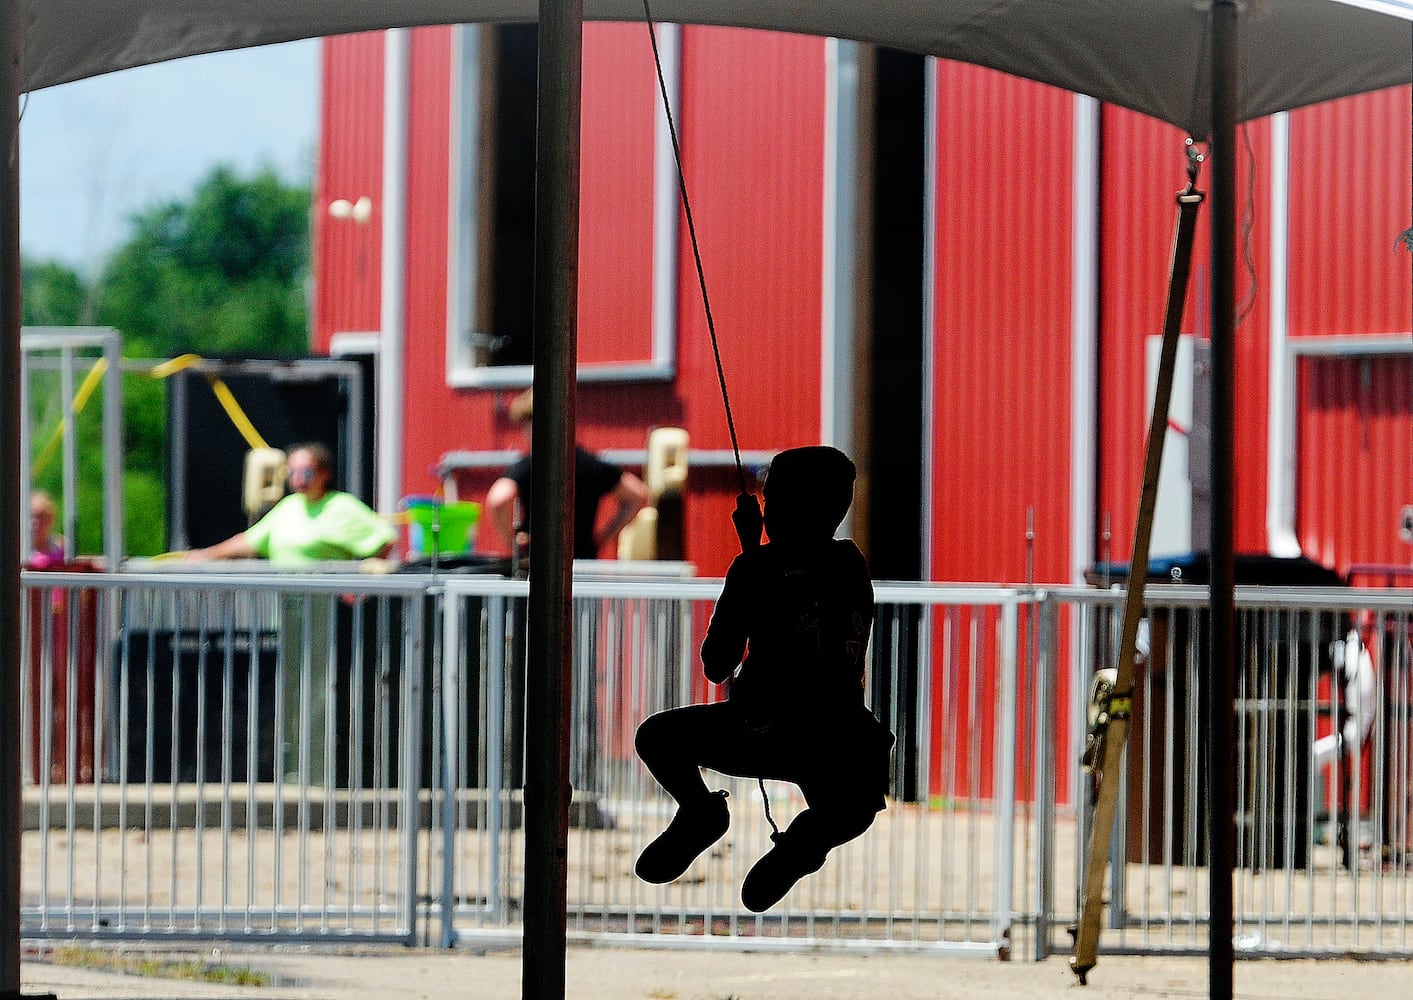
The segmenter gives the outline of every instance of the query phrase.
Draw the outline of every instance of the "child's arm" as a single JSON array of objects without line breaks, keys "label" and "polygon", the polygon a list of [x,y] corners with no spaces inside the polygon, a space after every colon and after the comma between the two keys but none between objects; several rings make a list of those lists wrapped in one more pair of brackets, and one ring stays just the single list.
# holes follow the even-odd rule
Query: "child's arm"
[{"label": "child's arm", "polygon": [[748,630],[746,610],[749,606],[748,589],[748,573],[744,557],[737,557],[728,570],[722,592],[716,604],[702,644],[701,653],[705,677],[714,683],[721,684],[729,679],[741,662],[746,648]]}]

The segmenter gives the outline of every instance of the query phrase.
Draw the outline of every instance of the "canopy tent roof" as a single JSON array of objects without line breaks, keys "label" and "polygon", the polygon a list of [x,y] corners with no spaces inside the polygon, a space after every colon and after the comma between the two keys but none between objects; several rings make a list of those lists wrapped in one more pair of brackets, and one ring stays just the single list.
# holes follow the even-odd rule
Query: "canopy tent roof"
[{"label": "canopy tent roof", "polygon": [[[1082,93],[1159,118],[1204,138],[1210,128],[1209,3],[1200,0],[819,0],[653,0],[653,17],[665,21],[752,27],[847,38],[978,64]],[[29,0],[24,5],[23,89],[38,89],[125,68],[207,52],[388,27],[480,21],[531,21],[537,17],[535,0],[331,0]],[[1408,82],[1413,65],[1413,40],[1388,19],[1413,20],[1413,0],[1250,0],[1243,6],[1238,117],[1243,120],[1347,95]],[[642,20],[641,0],[584,0],[586,20]]]},{"label": "canopy tent roof", "polygon": [[[1235,32],[1234,0],[655,0],[653,15],[665,21],[763,28],[855,39],[991,67],[1117,104],[1174,124],[1222,149],[1235,148],[1235,121],[1410,81],[1413,69],[1413,0],[1245,0]],[[568,810],[569,545],[550,505],[570,476],[573,434],[575,269],[557,264],[573,259],[577,236],[577,111],[578,61],[560,79],[541,89],[541,149],[552,151],[539,168],[536,264],[535,393],[553,404],[536,410],[536,479],[546,484],[531,515],[537,544],[532,554],[527,711],[536,738],[526,794],[527,849],[543,859],[526,884],[525,995],[563,997],[563,849]],[[426,24],[536,20],[542,7],[532,0],[0,0],[0,39],[18,64],[19,89],[30,90],[183,56],[333,34]],[[1232,557],[1231,368],[1234,157],[1217,156],[1213,172],[1212,269],[1212,705],[1230,705]],[[1231,996],[1231,827],[1231,790],[1214,778],[1209,789],[1212,851],[1209,858],[1212,996]],[[0,159],[0,306],[8,352],[0,357],[0,383],[13,385],[18,371],[19,279],[17,170]],[[0,994],[18,992],[19,845],[0,851]],[[0,757],[18,761],[19,622],[0,614],[0,704],[10,704],[10,718],[0,717]],[[541,45],[554,54],[570,51],[578,14],[546,2]],[[642,20],[641,0],[584,0],[583,17],[593,20]],[[0,826],[18,826],[19,774],[14,766],[0,771]],[[18,552],[19,496],[0,494],[0,543]],[[0,576],[0,609],[20,607],[18,571]],[[18,434],[0,437],[0,471],[19,468]],[[15,394],[0,394],[0,424],[19,426]],[[15,79],[2,73],[0,97],[16,109]],[[1230,733],[1211,723],[1209,747],[1230,743]],[[19,125],[12,117],[3,131],[7,146],[15,140]]]}]

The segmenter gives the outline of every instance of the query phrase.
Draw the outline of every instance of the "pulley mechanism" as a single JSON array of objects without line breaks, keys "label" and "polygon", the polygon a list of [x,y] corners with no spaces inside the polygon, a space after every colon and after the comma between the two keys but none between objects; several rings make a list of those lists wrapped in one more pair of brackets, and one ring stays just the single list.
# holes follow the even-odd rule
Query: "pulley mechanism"
[{"label": "pulley mechanism", "polygon": [[1087,705],[1087,731],[1086,744],[1081,759],[1081,768],[1085,773],[1102,772],[1106,737],[1110,722],[1114,719],[1129,719],[1132,709],[1132,688],[1121,694],[1116,692],[1118,672],[1116,668],[1104,668],[1097,671],[1091,681]]}]

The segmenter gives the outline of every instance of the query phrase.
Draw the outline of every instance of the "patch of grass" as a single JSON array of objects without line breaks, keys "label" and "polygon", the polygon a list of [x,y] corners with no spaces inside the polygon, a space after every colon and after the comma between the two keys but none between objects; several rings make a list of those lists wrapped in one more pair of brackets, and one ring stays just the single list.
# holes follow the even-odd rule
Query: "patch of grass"
[{"label": "patch of grass", "polygon": [[248,968],[188,959],[167,961],[151,955],[139,955],[75,946],[62,946],[53,951],[51,961],[57,965],[110,971],[147,977],[178,979],[232,985],[261,987],[270,985],[270,977]]}]

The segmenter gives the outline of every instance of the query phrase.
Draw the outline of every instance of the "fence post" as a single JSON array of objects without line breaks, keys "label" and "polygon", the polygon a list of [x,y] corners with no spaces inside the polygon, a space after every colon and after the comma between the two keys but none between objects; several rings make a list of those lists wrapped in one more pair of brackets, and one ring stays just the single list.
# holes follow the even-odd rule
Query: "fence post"
[{"label": "fence post", "polygon": [[441,825],[442,829],[441,926],[440,947],[450,949],[458,940],[455,927],[456,808],[460,777],[457,768],[461,739],[458,723],[460,692],[461,660],[460,597],[435,588],[441,604],[442,634],[440,648],[441,689],[440,712],[443,737],[440,746],[442,758],[439,766],[434,762],[442,789]]},{"label": "fence post", "polygon": [[996,866],[993,939],[1003,960],[1010,957],[1012,914],[1012,897],[1015,856],[1016,739],[1018,627],[1018,597],[1012,592],[1001,603],[999,671],[997,685],[996,729],[997,751],[993,781],[996,816]]},{"label": "fence post", "polygon": [[421,824],[420,807],[420,763],[423,735],[421,726],[424,661],[423,656],[423,600],[421,594],[403,598],[409,608],[403,615],[404,626],[403,649],[405,668],[402,672],[402,736],[400,748],[400,776],[402,788],[401,814],[404,834],[404,883],[402,891],[402,902],[407,944],[416,945],[417,901],[417,850]]},{"label": "fence post", "polygon": [[1064,758],[1056,750],[1053,728],[1056,706],[1054,702],[1054,674],[1058,667],[1057,602],[1053,595],[1042,594],[1039,601],[1040,609],[1038,635],[1032,639],[1039,651],[1035,699],[1035,739],[1037,874],[1036,899],[1036,932],[1033,958],[1038,961],[1048,958],[1052,951],[1051,929],[1054,906],[1056,799],[1058,768]]},{"label": "fence post", "polygon": [[[507,752],[518,755],[522,751],[519,743],[507,751],[505,735],[505,683],[508,673],[506,621],[509,599],[497,596],[487,599],[488,643],[488,661],[485,667],[486,735],[485,781],[487,800],[485,829],[482,835],[487,838],[486,893],[488,918],[498,922],[502,919],[503,901],[501,891],[501,849],[504,826],[503,807],[504,761]],[[520,660],[509,662],[510,669],[520,670]]]}]

